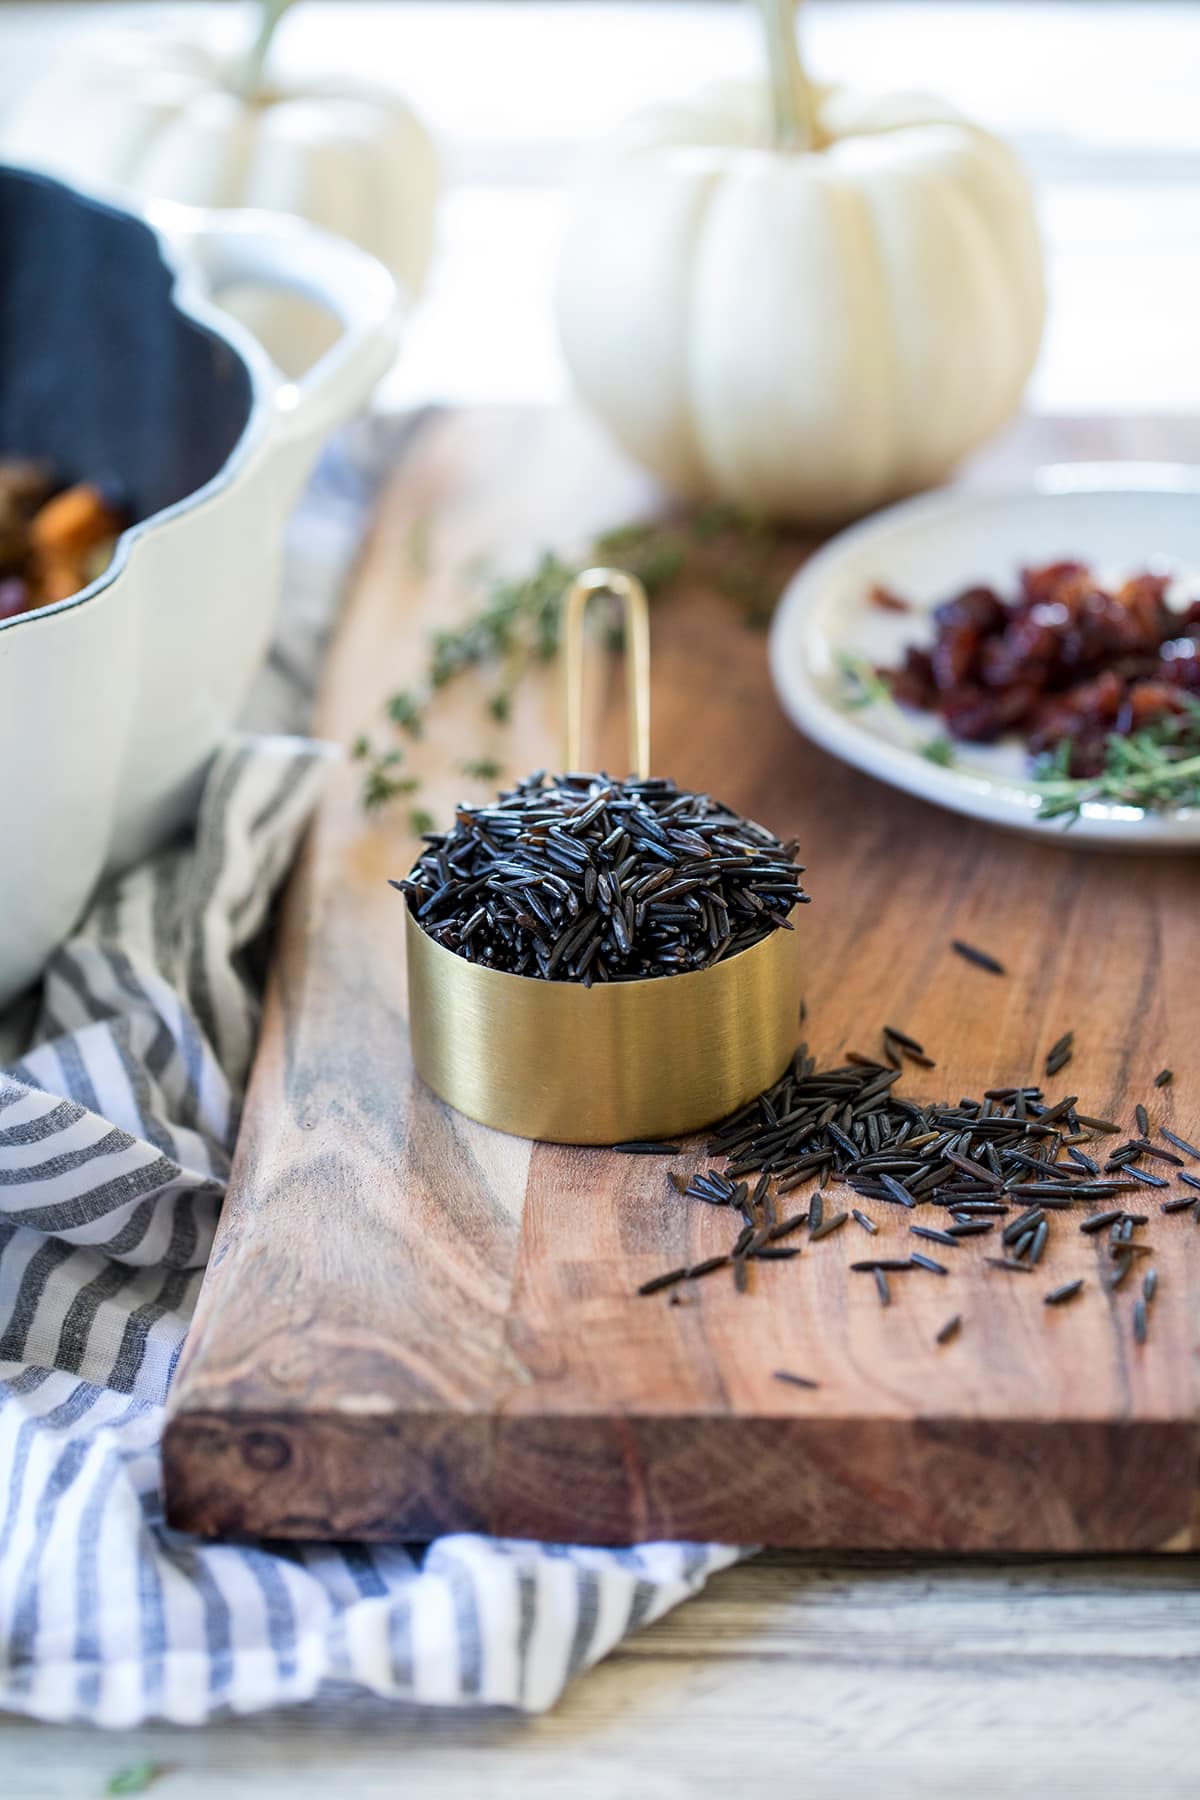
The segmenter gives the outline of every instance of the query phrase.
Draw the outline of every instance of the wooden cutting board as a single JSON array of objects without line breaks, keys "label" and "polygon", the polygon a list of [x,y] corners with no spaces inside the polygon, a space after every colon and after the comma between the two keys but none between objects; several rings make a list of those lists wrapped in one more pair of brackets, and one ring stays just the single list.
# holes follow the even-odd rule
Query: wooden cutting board
[{"label": "wooden cutting board", "polygon": [[[673,1193],[663,1161],[524,1142],[489,1132],[448,1111],[413,1079],[407,1051],[401,901],[386,885],[414,856],[404,815],[365,822],[352,767],[334,778],[287,894],[259,1051],[221,1230],[174,1391],[165,1449],[170,1520],[200,1533],[419,1540],[449,1529],[607,1543],[674,1537],[813,1546],[979,1550],[1183,1549],[1198,1544],[1200,1228],[1145,1196],[1159,1284],[1144,1348],[1130,1332],[1137,1280],[1110,1296],[1098,1282],[1106,1247],[1057,1217],[1043,1266],[1029,1282],[986,1267],[987,1239],[948,1253],[950,1277],[907,1276],[889,1309],[848,1265],[857,1253],[908,1254],[907,1221],[884,1207],[872,1241],[853,1222],[794,1261],[758,1267],[747,1295],[722,1276],[693,1284],[682,1305],[633,1292],[652,1273],[729,1248],[734,1220]],[[1200,1133],[1200,968],[1196,861],[1090,853],[977,825],[879,786],[809,746],[782,718],[768,681],[765,639],[713,594],[683,592],[654,611],[654,766],[801,840],[813,901],[801,924],[808,1039],[822,1063],[876,1047],[885,1021],[923,1039],[939,1066],[904,1077],[910,1096],[947,1099],[1033,1078],[1060,1032],[1076,1030],[1076,1059],[1052,1089],[1131,1126],[1135,1100],[1186,1136]],[[382,696],[420,671],[429,630],[461,613],[471,588],[464,568],[481,553],[513,566],[657,504],[644,482],[569,413],[480,412],[429,417],[385,495],[326,676],[319,728],[345,743],[374,722]],[[550,679],[524,688],[509,728],[488,727],[473,676],[446,693],[413,760],[428,776],[423,801],[443,817],[461,793],[480,793],[458,765],[495,751],[510,773],[557,762],[558,694]],[[968,474],[986,481],[1062,457],[1200,457],[1200,428],[1183,422],[1025,422]],[[620,762],[617,674],[598,680],[599,755]],[[947,949],[954,936],[985,946],[1008,965],[1003,981],[970,967]],[[1048,1310],[1043,1293],[1078,1274],[1088,1282],[1079,1301]],[[772,1379],[781,1367],[820,1383],[804,1391]],[[957,1311],[963,1330],[940,1348],[934,1334]],[[1169,1063],[1176,1081],[1155,1092],[1152,1077]],[[428,535],[428,567],[412,550]]]}]

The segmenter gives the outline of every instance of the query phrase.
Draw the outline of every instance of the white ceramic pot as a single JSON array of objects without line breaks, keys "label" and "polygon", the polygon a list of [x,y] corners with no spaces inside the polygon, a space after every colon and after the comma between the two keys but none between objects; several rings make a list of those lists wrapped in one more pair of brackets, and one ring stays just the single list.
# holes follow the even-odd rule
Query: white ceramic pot
[{"label": "white ceramic pot", "polygon": [[[0,453],[44,456],[67,480],[98,479],[121,489],[137,521],[120,538],[112,563],[89,587],[57,604],[0,622],[0,1005],[26,987],[79,917],[100,879],[146,855],[188,820],[212,750],[233,723],[270,638],[279,593],[283,526],[325,435],[359,408],[395,354],[397,290],[381,264],[344,241],[275,215],[154,207],[140,219],[28,171],[0,168],[0,228],[8,265],[0,273]],[[331,309],[344,327],[338,342],[299,384],[285,383],[254,338],[212,302],[219,288],[248,281],[300,292]]]}]

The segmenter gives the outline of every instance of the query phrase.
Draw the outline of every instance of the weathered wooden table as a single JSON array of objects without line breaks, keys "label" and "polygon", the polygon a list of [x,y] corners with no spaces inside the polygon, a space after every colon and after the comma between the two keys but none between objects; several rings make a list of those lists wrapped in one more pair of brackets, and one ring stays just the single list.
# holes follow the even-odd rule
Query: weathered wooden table
[{"label": "weathered wooden table", "polygon": [[8,1800],[90,1800],[116,1770],[149,1757],[165,1766],[154,1800],[330,1800],[480,1800],[792,1800],[959,1800],[964,1791],[991,1800],[1191,1799],[1200,1789],[1200,1734],[1196,1729],[1200,1642],[1200,1558],[987,1564],[812,1561],[790,1553],[768,1555],[717,1576],[703,1594],[633,1639],[572,1688],[556,1711],[540,1719],[410,1712],[379,1702],[334,1697],[303,1709],[191,1731],[156,1728],[116,1735],[0,1721],[0,1789]]}]

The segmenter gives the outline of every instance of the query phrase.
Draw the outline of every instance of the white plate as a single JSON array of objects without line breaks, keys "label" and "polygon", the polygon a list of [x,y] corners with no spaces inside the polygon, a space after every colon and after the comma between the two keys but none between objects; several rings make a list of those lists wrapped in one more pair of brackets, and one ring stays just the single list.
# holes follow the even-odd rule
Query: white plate
[{"label": "white plate", "polygon": [[[922,755],[921,744],[945,736],[939,720],[887,704],[850,707],[843,667],[846,656],[871,665],[894,664],[907,644],[933,635],[921,613],[978,580],[1011,594],[1020,567],[1072,556],[1088,560],[1103,578],[1115,580],[1150,567],[1167,569],[1200,596],[1200,469],[1176,465],[1107,463],[1052,466],[1038,472],[1027,490],[995,494],[949,490],[898,504],[839,534],[807,563],[785,590],[771,631],[771,672],[785,711],[803,732],[837,757],[922,798],[968,815],[1042,835],[1068,831],[1072,841],[1133,849],[1200,847],[1200,808],[1164,816],[1114,804],[1089,804],[1076,821],[1038,821],[1038,795],[1029,782],[1027,756],[1015,739],[990,746],[956,744],[953,766],[941,766]],[[868,593],[879,582],[912,602],[911,613],[891,613],[869,604]]]}]

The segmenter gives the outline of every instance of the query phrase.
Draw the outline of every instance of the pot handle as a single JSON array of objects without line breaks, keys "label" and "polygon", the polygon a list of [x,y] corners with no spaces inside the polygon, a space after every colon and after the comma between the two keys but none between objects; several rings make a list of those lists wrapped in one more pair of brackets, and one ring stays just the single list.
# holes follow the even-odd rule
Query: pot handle
[{"label": "pot handle", "polygon": [[242,283],[273,287],[302,295],[333,314],[344,328],[337,342],[298,380],[281,382],[275,397],[288,439],[320,438],[344,422],[364,403],[394,358],[400,325],[400,295],[395,280],[377,259],[346,240],[294,217],[249,208],[220,212],[157,201],[147,208],[148,220],[180,254],[183,292],[190,274],[197,273],[204,289],[214,296],[224,287]]}]

